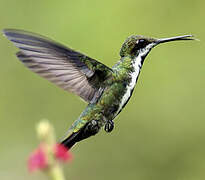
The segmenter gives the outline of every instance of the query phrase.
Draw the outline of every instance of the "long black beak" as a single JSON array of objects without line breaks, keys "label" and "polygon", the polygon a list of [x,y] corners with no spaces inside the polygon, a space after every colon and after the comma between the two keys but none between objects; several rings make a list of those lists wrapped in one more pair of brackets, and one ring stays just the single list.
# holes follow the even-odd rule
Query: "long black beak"
[{"label": "long black beak", "polygon": [[194,38],[193,39],[193,35],[182,35],[184,36],[179,36],[167,38],[157,39],[156,42],[157,44],[161,44],[162,43],[174,41],[183,40],[198,40]]}]

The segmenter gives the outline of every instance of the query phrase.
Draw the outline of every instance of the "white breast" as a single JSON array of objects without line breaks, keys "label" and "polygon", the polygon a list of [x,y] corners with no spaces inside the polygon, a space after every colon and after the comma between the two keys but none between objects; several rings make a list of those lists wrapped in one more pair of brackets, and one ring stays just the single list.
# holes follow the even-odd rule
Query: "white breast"
[{"label": "white breast", "polygon": [[143,49],[142,48],[138,55],[134,60],[133,58],[133,64],[132,64],[134,68],[134,71],[131,73],[130,74],[131,79],[130,83],[126,86],[126,92],[123,96],[121,100],[121,102],[117,111],[115,115],[115,118],[121,110],[124,105],[126,104],[129,99],[134,88],[142,66],[142,61],[143,63],[144,58],[141,58],[145,56],[146,56],[149,51],[150,51],[153,46],[155,46],[155,43],[152,43],[150,44]]},{"label": "white breast", "polygon": [[141,56],[138,56],[133,62],[134,71],[131,73],[130,74],[131,80],[129,84],[128,84],[126,88],[126,92],[123,96],[121,100],[121,102],[117,111],[116,114],[117,115],[120,111],[124,105],[128,100],[131,95],[131,93],[135,86],[137,79],[137,78],[139,75],[142,65],[142,60]]}]

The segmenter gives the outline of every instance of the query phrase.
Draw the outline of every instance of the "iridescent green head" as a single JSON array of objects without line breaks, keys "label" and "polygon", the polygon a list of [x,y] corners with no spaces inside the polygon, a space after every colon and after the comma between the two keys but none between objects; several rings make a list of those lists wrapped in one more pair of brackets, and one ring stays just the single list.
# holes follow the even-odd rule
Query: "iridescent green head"
[{"label": "iridescent green head", "polygon": [[150,38],[138,35],[136,36],[133,35],[133,36],[128,37],[122,46],[120,53],[120,56],[123,57],[131,57],[136,56],[140,54],[143,56],[145,56],[149,53],[152,48],[159,44],[172,41],[183,40],[194,40],[194,38],[190,38],[194,36],[190,35],[187,35],[174,37],[168,38],[157,39],[155,38]]}]

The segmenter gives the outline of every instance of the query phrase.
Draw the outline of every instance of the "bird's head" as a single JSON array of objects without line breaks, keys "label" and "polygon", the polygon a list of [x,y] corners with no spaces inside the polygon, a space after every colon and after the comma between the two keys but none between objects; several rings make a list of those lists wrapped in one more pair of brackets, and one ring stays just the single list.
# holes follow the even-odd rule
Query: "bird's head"
[{"label": "bird's head", "polygon": [[123,57],[135,57],[139,55],[143,57],[147,57],[145,56],[150,52],[152,48],[159,44],[167,42],[182,40],[194,40],[193,36],[191,35],[175,36],[177,37],[165,38],[159,39],[153,38],[149,38],[142,36],[136,35],[138,36],[131,36],[128,38],[126,40],[122,46],[120,53],[120,56]]}]

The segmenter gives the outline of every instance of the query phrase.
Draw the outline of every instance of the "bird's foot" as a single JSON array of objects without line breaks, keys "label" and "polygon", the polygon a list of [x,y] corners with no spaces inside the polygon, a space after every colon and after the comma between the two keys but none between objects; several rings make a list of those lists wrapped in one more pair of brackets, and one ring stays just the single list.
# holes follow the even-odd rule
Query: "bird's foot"
[{"label": "bird's foot", "polygon": [[108,120],[105,125],[104,128],[104,130],[108,133],[110,133],[114,128],[114,122],[112,120]]}]

